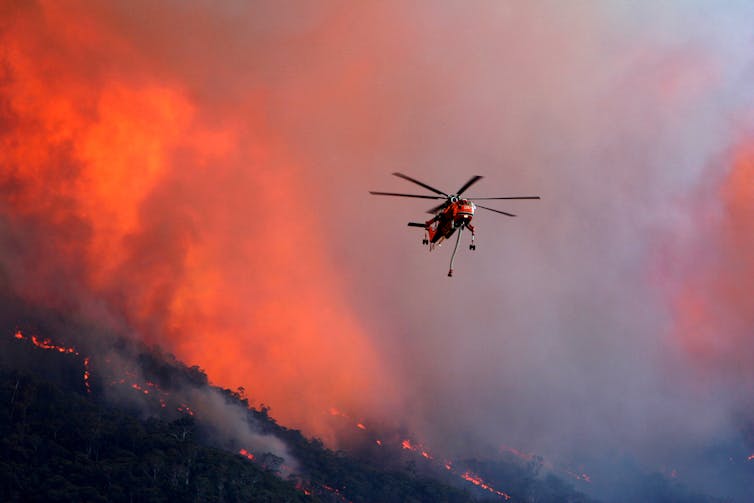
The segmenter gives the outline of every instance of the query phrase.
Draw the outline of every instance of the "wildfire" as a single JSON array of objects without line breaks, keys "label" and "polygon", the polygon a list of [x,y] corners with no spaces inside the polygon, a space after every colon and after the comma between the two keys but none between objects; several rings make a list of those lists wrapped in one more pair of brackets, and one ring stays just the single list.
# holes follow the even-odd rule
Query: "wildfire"
[{"label": "wildfire", "polygon": [[[54,344],[49,338],[41,339],[34,335],[30,337],[25,336],[19,329],[14,334],[14,338],[17,340],[30,340],[35,347],[42,349],[55,351],[64,354],[70,354],[76,356],[80,356],[79,352],[73,347],[67,347]],[[88,356],[83,358],[83,368],[84,366],[83,376],[84,386],[88,394],[91,393],[91,389],[89,380],[91,375],[89,367],[90,359]]]},{"label": "wildfire", "polygon": [[754,454],[750,454],[752,455],[748,456],[747,461],[754,461]]},{"label": "wildfire", "polygon": [[[273,121],[265,116],[265,92],[251,92],[239,82],[262,75],[247,69],[243,79],[224,79],[222,105],[205,86],[216,79],[214,64],[198,64],[184,32],[149,22],[149,29],[166,36],[146,36],[132,17],[148,15],[145,10],[77,8],[43,1],[31,9],[3,9],[0,101],[3,115],[0,186],[11,188],[0,212],[12,229],[25,229],[19,245],[38,244],[33,253],[19,253],[17,267],[26,277],[18,292],[24,299],[55,308],[77,301],[61,295],[55,283],[62,277],[76,284],[83,297],[119,314],[130,330],[150,343],[158,340],[183,361],[202,365],[218,385],[230,387],[253,382],[260,396],[271,397],[278,419],[326,439],[332,431],[310,413],[323,402],[349,403],[355,410],[367,410],[378,396],[387,397],[389,373],[383,370],[380,355],[338,280],[339,272],[321,229],[325,216],[310,210],[314,200],[306,181],[311,169]],[[239,40],[227,33],[206,38],[221,47]],[[193,6],[177,6],[179,16],[197,20]],[[307,243],[307,260],[301,261],[301,242]],[[237,68],[222,64],[223,70],[237,76]],[[246,215],[265,215],[253,222]],[[155,7],[162,15],[170,11],[165,7]],[[216,8],[204,12],[214,18]],[[176,54],[163,62],[162,54]],[[166,14],[151,19],[170,19]]]},{"label": "wildfire", "polygon": [[178,411],[186,414],[190,416],[194,416],[195,412],[187,405],[183,404],[177,408]]},{"label": "wildfire", "polygon": [[239,454],[247,458],[248,459],[253,461],[255,457],[254,456],[254,455],[247,450],[242,448],[242,449],[239,450]]},{"label": "wildfire", "polygon": [[579,473],[566,470],[563,472],[576,480],[582,481],[587,483],[591,483],[591,479],[589,475],[585,473]]},{"label": "wildfire", "polygon": [[523,452],[515,448],[504,445],[500,447],[500,451],[503,452],[508,453],[525,462],[538,461],[542,463],[542,466],[552,471],[569,477],[575,480],[587,483],[591,483],[591,477],[586,473],[573,470],[563,466],[562,465],[556,466],[553,462],[546,460],[535,454]]},{"label": "wildfire", "polygon": [[83,361],[84,367],[83,377],[84,381],[84,385],[87,391],[87,393],[91,393],[91,389],[89,380],[91,375],[89,368],[90,357],[86,356]]},{"label": "wildfire", "polygon": [[506,500],[510,500],[511,496],[504,492],[498,490],[494,488],[489,485],[480,477],[470,471],[466,471],[460,476],[465,480],[477,486],[490,492],[498,495],[502,497]]},{"label": "wildfire", "polygon": [[[19,330],[13,334],[14,339],[21,341],[26,340],[30,341],[34,346],[41,349],[54,351],[64,354],[69,354],[80,357],[80,353],[73,347],[62,346],[54,343],[49,338],[41,339],[34,335],[27,337]],[[158,384],[148,380],[141,384],[138,382],[130,382],[129,387],[135,391],[146,396],[157,396],[159,401],[160,407],[164,409],[168,407],[167,398],[170,394],[161,389]],[[83,358],[83,382],[87,393],[91,393],[91,372],[90,368],[91,358],[87,356]],[[113,380],[110,383],[111,386],[118,385],[125,385],[127,382],[127,377],[133,381],[137,379],[137,375],[134,371],[126,370],[124,373],[126,377]],[[189,405],[181,403],[176,409],[179,412],[190,416],[194,416],[195,412]]]},{"label": "wildfire", "polygon": [[[51,339],[39,339],[36,335],[32,335],[30,339],[33,345],[39,348],[44,349],[57,351],[64,354],[73,354],[77,356],[79,355],[75,348],[60,346],[52,343]],[[19,330],[14,334],[14,338],[18,340],[27,340],[27,337]]]},{"label": "wildfire", "polygon": [[341,501],[344,503],[352,503],[337,489],[325,484],[320,484],[320,487],[333,494]]}]

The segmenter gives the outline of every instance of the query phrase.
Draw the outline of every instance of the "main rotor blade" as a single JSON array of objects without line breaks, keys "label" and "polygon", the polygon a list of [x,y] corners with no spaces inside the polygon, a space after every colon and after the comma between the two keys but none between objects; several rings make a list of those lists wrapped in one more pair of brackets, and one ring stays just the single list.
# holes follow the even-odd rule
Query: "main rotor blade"
[{"label": "main rotor blade", "polygon": [[538,200],[542,198],[539,196],[515,196],[511,197],[479,197],[469,198],[473,201],[480,200],[534,200],[534,199]]},{"label": "main rotor blade", "polygon": [[460,195],[472,185],[482,178],[484,178],[483,177],[479,175],[475,175],[464,184],[456,193],[456,195]]},{"label": "main rotor blade", "polygon": [[405,194],[401,193],[383,192],[374,191],[370,191],[369,193],[375,195],[395,196],[402,197],[420,198],[425,199],[445,199],[444,197],[427,195]]},{"label": "main rotor blade", "polygon": [[512,217],[515,217],[516,215],[502,211],[495,209],[487,207],[480,205],[476,205],[477,207],[482,208],[487,210],[505,215]]},{"label": "main rotor blade", "polygon": [[429,190],[437,194],[442,195],[446,197],[449,195],[435,188],[417,180],[401,173],[395,172],[393,175],[406,180],[412,182]]},{"label": "main rotor blade", "polygon": [[431,214],[435,214],[439,211],[446,207],[448,203],[446,200],[445,202],[427,211],[427,213]]}]

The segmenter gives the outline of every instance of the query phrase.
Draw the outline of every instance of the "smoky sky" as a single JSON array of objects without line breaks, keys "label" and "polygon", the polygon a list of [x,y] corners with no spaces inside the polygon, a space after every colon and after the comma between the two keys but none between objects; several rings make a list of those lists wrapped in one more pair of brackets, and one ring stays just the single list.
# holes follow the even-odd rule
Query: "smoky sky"
[{"label": "smoky sky", "polygon": [[[48,303],[62,273],[74,283],[80,309],[121,323],[139,336],[159,341],[227,386],[256,387],[275,413],[326,437],[312,410],[336,405],[364,418],[397,418],[431,444],[455,453],[512,447],[567,459],[590,459],[605,453],[627,454],[652,467],[670,466],[708,444],[735,436],[751,407],[751,342],[749,239],[738,238],[752,209],[734,187],[751,182],[754,14],[748,3],[558,2],[479,2],[410,3],[150,2],[7,6],[3,130],[13,153],[4,158],[4,229],[14,229],[14,250],[33,248],[43,271],[30,266],[28,255],[3,249],[3,264],[17,289]],[[368,191],[422,192],[389,173],[401,171],[446,191],[454,191],[474,174],[485,177],[467,193],[472,196],[541,195],[543,200],[494,204],[517,218],[477,210],[477,251],[463,243],[453,279],[447,278],[448,245],[429,253],[420,246],[421,232],[404,224],[426,218],[427,202],[369,196]],[[23,172],[26,157],[46,168]],[[31,154],[17,146],[20,138],[32,139]]]}]

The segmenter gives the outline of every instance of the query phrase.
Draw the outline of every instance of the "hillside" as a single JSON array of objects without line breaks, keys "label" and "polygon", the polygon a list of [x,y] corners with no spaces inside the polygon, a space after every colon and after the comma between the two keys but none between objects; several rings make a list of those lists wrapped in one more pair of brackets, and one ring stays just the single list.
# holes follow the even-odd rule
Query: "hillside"
[{"label": "hillside", "polygon": [[[494,485],[469,468],[475,460],[439,462],[404,440],[403,444],[355,442],[349,452],[328,450],[320,440],[303,437],[302,432],[279,425],[264,406],[251,408],[243,390],[225,390],[211,386],[202,369],[186,366],[171,356],[116,337],[107,342],[65,341],[35,335],[27,330],[14,330],[0,337],[0,401],[8,405],[0,410],[0,478],[0,499],[7,501],[277,501],[389,502],[556,501],[586,502],[590,500],[556,477],[537,477],[538,466],[505,464],[506,485]],[[89,356],[86,351],[98,351],[100,356]]]}]

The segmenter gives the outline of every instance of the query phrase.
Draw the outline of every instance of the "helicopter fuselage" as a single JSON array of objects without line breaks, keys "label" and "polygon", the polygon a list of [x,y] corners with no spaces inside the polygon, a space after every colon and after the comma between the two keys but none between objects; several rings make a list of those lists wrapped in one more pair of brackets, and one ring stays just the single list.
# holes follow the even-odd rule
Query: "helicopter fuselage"
[{"label": "helicopter fuselage", "polygon": [[433,218],[426,222],[426,227],[428,234],[429,242],[434,244],[444,239],[450,238],[457,229],[463,227],[469,227],[475,211],[476,205],[471,201],[464,199],[460,199],[451,203],[436,214]]}]

